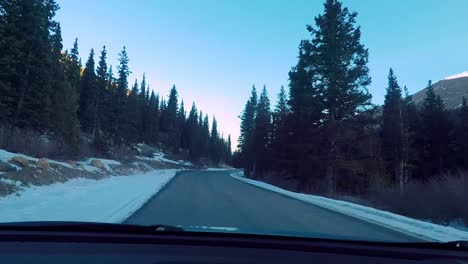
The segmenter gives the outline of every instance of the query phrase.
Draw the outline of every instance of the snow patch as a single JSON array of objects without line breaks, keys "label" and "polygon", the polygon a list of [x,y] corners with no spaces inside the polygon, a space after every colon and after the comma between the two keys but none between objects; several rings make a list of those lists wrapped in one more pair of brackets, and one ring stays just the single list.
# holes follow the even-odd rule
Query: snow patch
[{"label": "snow patch", "polygon": [[385,211],[380,210],[348,202],[312,195],[293,192],[262,182],[249,179],[239,175],[243,172],[235,172],[230,175],[237,179],[261,188],[267,189],[293,198],[332,210],[358,218],[372,223],[381,225],[394,230],[425,239],[444,242],[468,239],[468,232],[457,229],[452,227],[439,225],[414,219]]},{"label": "snow patch", "polygon": [[119,223],[125,220],[137,210],[175,176],[178,170],[156,170],[149,173],[126,176],[114,176],[100,180],[96,180],[81,178],[72,179],[66,182],[43,186],[34,186],[26,188],[16,193],[0,199],[0,222],[47,221],[75,221]]},{"label": "snow patch", "polygon": [[444,78],[444,80],[456,79],[457,78],[468,77],[468,71],[464,71],[464,72],[454,75]]},{"label": "snow patch", "polygon": [[155,161],[169,163],[173,164],[189,166],[193,166],[194,165],[190,162],[181,160],[176,161],[165,158],[165,154],[161,152],[157,152],[153,154],[153,157],[144,157],[138,156],[137,159],[149,161]]},{"label": "snow patch", "polygon": [[13,157],[18,156],[22,157],[31,161],[33,161],[37,162],[38,159],[33,157],[17,153],[8,152],[8,151],[1,149],[0,150],[0,160],[6,161],[7,162],[13,158]]},{"label": "snow patch", "polygon": [[22,184],[22,182],[9,179],[1,178],[0,177],[0,182],[2,182],[6,184],[15,186],[16,187],[20,187]]}]

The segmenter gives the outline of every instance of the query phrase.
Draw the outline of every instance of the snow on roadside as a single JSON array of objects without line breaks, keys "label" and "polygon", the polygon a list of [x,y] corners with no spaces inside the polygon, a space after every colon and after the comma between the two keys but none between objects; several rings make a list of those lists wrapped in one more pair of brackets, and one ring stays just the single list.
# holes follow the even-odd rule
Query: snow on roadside
[{"label": "snow on roadside", "polygon": [[[121,165],[121,162],[114,160],[98,158],[97,160],[101,161],[104,165],[106,170],[108,171],[112,171],[111,165],[113,166],[117,165]],[[94,167],[91,165],[92,161],[94,158],[87,158],[82,164],[80,161],[80,164],[84,165],[85,170],[92,171],[90,172],[101,171],[95,167]]]},{"label": "snow on roadside", "polygon": [[250,184],[282,194],[296,199],[329,209],[358,218],[376,224],[381,225],[394,230],[412,235],[424,239],[445,242],[459,240],[468,240],[468,232],[457,229],[452,227],[439,225],[414,219],[385,211],[380,210],[348,202],[312,195],[293,192],[262,182],[246,178],[242,172],[236,172],[231,174],[232,177]]},{"label": "snow on roadside", "polygon": [[154,171],[144,174],[139,174],[127,176],[114,176],[99,180],[80,178],[72,179],[64,183],[57,183],[45,186],[33,186],[22,190],[15,194],[0,198],[0,222],[43,221],[78,221],[97,222],[118,223],[123,221],[137,210],[175,176],[178,170],[171,169]]},{"label": "snow on roadside", "polygon": [[[7,162],[13,158],[13,157],[18,156],[22,157],[30,161],[38,162],[38,158],[36,158],[22,154],[9,152],[5,150],[1,149],[0,150],[0,160]],[[54,164],[55,164],[69,168],[73,168],[71,165],[65,162],[61,162],[49,159],[46,159],[49,163]],[[14,166],[18,169],[16,170],[21,170],[22,168],[14,164],[9,163],[11,164],[10,165]]]}]

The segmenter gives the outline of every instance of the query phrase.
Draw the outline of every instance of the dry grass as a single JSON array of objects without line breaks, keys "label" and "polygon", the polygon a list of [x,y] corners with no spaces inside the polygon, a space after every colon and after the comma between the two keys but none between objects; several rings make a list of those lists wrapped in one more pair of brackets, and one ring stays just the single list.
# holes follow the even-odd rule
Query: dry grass
[{"label": "dry grass", "polygon": [[429,220],[442,224],[446,224],[463,221],[465,225],[468,225],[468,182],[464,174],[452,175],[433,179],[427,182],[412,182],[406,185],[402,195],[398,190],[390,189],[372,193],[368,196],[367,200],[377,207],[393,212],[418,219]]}]

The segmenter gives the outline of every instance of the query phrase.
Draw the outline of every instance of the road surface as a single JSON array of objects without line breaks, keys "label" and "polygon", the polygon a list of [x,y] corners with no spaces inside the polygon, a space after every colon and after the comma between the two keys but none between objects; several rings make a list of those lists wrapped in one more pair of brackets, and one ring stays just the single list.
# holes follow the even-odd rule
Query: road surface
[{"label": "road surface", "polygon": [[374,224],[323,208],[254,186],[229,176],[233,172],[223,171],[185,171],[178,174],[166,187],[153,197],[141,208],[124,222],[131,224],[150,225],[159,224],[178,225],[189,227],[204,227],[209,226],[230,229],[235,228],[238,232],[309,236],[325,238],[350,239],[381,241],[395,241],[414,242],[419,240],[414,237]]}]

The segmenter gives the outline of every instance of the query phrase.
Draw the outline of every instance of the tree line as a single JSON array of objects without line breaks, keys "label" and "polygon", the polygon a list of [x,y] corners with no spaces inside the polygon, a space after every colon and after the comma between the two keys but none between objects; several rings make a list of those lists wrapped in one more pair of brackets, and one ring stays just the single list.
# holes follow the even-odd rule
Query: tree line
[{"label": "tree line", "polygon": [[18,130],[30,130],[36,132],[47,141],[53,140],[56,144],[56,149],[53,154],[61,156],[75,156],[87,155],[91,150],[93,154],[112,156],[115,149],[125,147],[129,148],[136,143],[141,142],[159,146],[173,153],[185,152],[192,161],[198,161],[202,158],[207,158],[216,163],[229,161],[231,155],[230,136],[226,139],[218,132],[217,120],[213,117],[210,128],[209,118],[193,103],[188,115],[183,100],[179,100],[177,89],[173,86],[167,99],[154,92],[147,83],[144,75],[139,83],[136,79],[132,86],[129,82],[129,58],[125,46],[118,55],[118,63],[115,75],[112,66],[107,65],[107,51],[105,46],[101,49],[96,65],[94,48],[90,51],[84,67],[80,59],[77,38],[70,50],[63,50],[60,23],[52,19],[60,6],[53,0],[27,0],[21,1],[1,0],[0,5],[0,125],[2,129],[1,147],[8,148],[10,139]]},{"label": "tree line", "polygon": [[275,107],[271,110],[266,87],[258,94],[254,87],[241,115],[241,132],[238,149],[234,156],[234,164],[243,168],[247,176],[257,178],[274,175],[288,181],[297,182],[297,189],[332,194],[340,193],[360,194],[386,186],[394,186],[403,192],[405,184],[412,180],[426,181],[434,177],[441,177],[446,174],[468,169],[468,109],[465,98],[460,102],[460,109],[445,110],[442,99],[434,91],[430,80],[427,86],[427,95],[422,105],[415,105],[405,86],[402,89],[393,70],[389,70],[384,106],[371,105],[371,94],[366,90],[371,82],[368,66],[368,49],[360,42],[361,34],[360,27],[356,25],[357,13],[350,10],[337,0],[325,0],[324,12],[315,18],[315,25],[306,26],[312,38],[300,41],[297,64],[289,71],[289,94],[282,86]]}]

